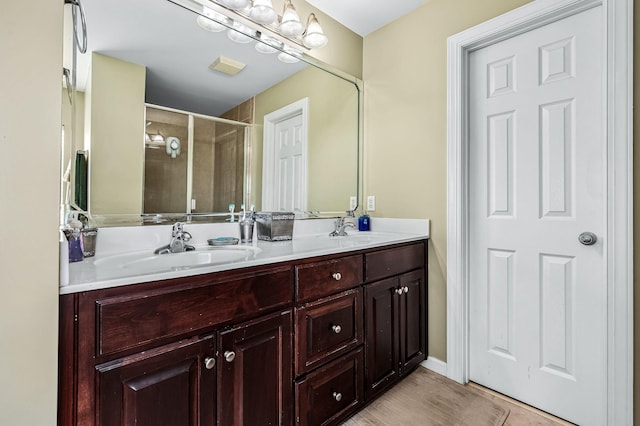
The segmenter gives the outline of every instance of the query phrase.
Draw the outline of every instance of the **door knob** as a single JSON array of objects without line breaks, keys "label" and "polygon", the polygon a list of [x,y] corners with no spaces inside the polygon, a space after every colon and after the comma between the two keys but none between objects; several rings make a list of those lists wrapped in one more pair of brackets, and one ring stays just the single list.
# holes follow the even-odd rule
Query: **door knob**
[{"label": "door knob", "polygon": [[216,362],[215,358],[211,357],[207,357],[204,361],[205,361],[205,368],[210,370],[214,368]]},{"label": "door knob", "polygon": [[591,232],[584,232],[579,235],[578,240],[581,244],[589,246],[595,244],[597,241],[597,235]]},{"label": "door knob", "polygon": [[227,351],[225,352],[224,353],[224,357],[227,362],[232,362],[235,358],[236,355],[235,352],[231,351]]}]

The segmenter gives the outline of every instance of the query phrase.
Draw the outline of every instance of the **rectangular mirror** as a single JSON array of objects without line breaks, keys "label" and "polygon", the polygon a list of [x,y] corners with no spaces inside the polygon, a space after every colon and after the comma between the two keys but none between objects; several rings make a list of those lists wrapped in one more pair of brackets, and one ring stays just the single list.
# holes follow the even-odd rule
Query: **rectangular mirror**
[{"label": "rectangular mirror", "polygon": [[[360,94],[359,81],[303,54],[299,59],[278,51],[265,55],[255,38],[241,44],[231,40],[229,29],[214,33],[197,24],[204,4],[193,0],[160,1],[83,0],[88,34],[88,53],[78,54],[70,71],[77,85],[72,97],[63,96],[63,195],[63,204],[74,204],[76,187],[74,161],[79,150],[88,158],[87,187],[88,212],[97,226],[164,222],[189,217],[193,220],[223,220],[229,217],[229,204],[255,205],[256,210],[295,210],[298,217],[337,216],[349,208],[350,197],[358,197],[358,177]],[[215,62],[233,66],[243,63],[244,67],[232,76],[211,68]]]}]

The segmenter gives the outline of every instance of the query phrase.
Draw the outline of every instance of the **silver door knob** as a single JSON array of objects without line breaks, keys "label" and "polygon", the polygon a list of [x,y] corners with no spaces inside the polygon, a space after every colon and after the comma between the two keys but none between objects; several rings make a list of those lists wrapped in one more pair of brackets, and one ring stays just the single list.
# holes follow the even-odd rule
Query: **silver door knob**
[{"label": "silver door knob", "polygon": [[590,245],[594,245],[597,241],[597,235],[591,232],[584,232],[579,235],[578,240],[581,244],[589,246]]},{"label": "silver door knob", "polygon": [[409,292],[409,290],[408,286],[404,286],[403,289],[403,291],[405,294]]},{"label": "silver door knob", "polygon": [[235,352],[231,351],[227,351],[224,353],[224,357],[227,362],[232,362],[235,358],[236,355]]},{"label": "silver door knob", "polygon": [[340,281],[342,277],[341,273],[337,272],[335,273],[333,273],[332,276],[336,281]]},{"label": "silver door knob", "polygon": [[336,334],[338,334],[340,333],[342,329],[340,325],[334,325],[331,327],[332,331]]},{"label": "silver door knob", "polygon": [[211,357],[207,357],[204,361],[205,365],[205,368],[210,370],[214,368],[216,362],[215,358]]},{"label": "silver door knob", "polygon": [[333,395],[333,399],[334,397],[335,401],[340,402],[342,399],[342,394],[338,392],[334,392]]},{"label": "silver door knob", "polygon": [[403,289],[400,287],[401,288],[397,288],[395,291],[397,295],[402,295],[403,293]]}]

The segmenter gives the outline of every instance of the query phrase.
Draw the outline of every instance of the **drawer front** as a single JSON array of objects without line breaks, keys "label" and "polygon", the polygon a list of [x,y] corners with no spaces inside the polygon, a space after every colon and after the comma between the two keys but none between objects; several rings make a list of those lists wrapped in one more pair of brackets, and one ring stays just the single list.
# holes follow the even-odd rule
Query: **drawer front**
[{"label": "drawer front", "polygon": [[400,274],[411,270],[425,267],[426,262],[425,251],[425,247],[423,243],[419,243],[400,247],[372,252],[365,255],[365,277],[368,282]]},{"label": "drawer front", "polygon": [[355,255],[337,259],[301,265],[296,266],[296,293],[298,302],[316,299],[327,296],[334,293],[353,288],[359,285],[363,282],[363,264],[361,255]]},{"label": "drawer front", "polygon": [[98,356],[109,354],[145,345],[169,338],[191,334],[223,323],[251,318],[263,312],[289,305],[293,302],[293,287],[291,281],[291,272],[289,268],[280,269],[241,278],[201,285],[197,287],[163,291],[159,294],[150,294],[143,292],[125,296],[99,299],[95,301],[97,334],[96,350]]},{"label": "drawer front", "polygon": [[309,374],[302,380],[296,382],[296,413],[299,424],[308,426],[336,424],[354,411],[363,402],[363,356],[362,349],[361,348]]},{"label": "drawer front", "polygon": [[358,288],[337,295],[304,305],[296,309],[295,327],[296,351],[296,375],[300,375],[314,368],[318,365],[349,351],[363,342],[362,290]]}]

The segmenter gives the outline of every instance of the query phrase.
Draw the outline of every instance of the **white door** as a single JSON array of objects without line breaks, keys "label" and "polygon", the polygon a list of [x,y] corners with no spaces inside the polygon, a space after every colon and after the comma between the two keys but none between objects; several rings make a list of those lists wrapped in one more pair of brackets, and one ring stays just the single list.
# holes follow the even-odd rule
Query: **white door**
[{"label": "white door", "polygon": [[264,120],[262,192],[262,210],[269,211],[285,211],[302,212],[307,210],[307,139],[309,99],[305,98],[265,115]]},{"label": "white door", "polygon": [[[606,425],[606,280],[603,254],[606,248],[604,191],[606,156],[603,131],[603,55],[601,19],[602,8],[598,7],[473,52],[470,56],[470,156],[469,160],[470,194],[470,300],[470,380],[581,425]],[[584,245],[577,240],[582,232],[593,232],[599,238],[594,245]]]},{"label": "white door", "polygon": [[276,157],[275,178],[276,188],[274,204],[275,209],[279,211],[304,211],[303,199],[302,176],[305,159],[303,154],[302,123],[302,116],[299,114],[279,122],[275,124],[276,144]]}]

